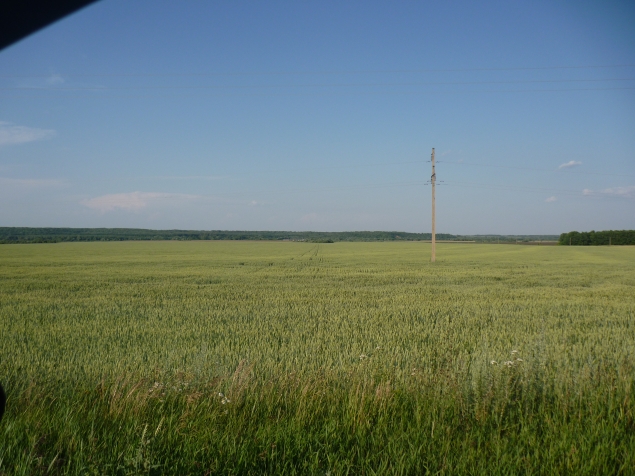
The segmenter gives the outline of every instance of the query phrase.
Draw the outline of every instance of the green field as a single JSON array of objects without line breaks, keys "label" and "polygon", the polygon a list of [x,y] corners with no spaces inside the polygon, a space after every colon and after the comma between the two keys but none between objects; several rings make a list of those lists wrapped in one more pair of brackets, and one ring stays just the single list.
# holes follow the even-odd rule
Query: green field
[{"label": "green field", "polygon": [[0,378],[8,392],[8,410],[0,426],[0,474],[366,474],[635,474],[635,247],[557,247],[463,244],[437,244],[437,263],[429,263],[429,243],[373,243],[209,242],[174,242],[73,243],[0,246]]}]

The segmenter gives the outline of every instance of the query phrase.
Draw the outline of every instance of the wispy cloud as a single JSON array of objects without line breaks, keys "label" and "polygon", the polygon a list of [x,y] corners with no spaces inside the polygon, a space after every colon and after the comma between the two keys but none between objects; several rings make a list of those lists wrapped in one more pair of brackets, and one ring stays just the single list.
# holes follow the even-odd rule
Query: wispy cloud
[{"label": "wispy cloud", "polygon": [[557,201],[557,197],[556,196],[552,196],[545,199],[545,202],[549,203]]},{"label": "wispy cloud", "polygon": [[3,188],[22,189],[36,189],[43,188],[58,187],[66,185],[66,181],[57,179],[21,179],[0,177],[0,184]]},{"label": "wispy cloud", "polygon": [[195,200],[203,197],[196,195],[169,193],[164,193],[142,192],[137,191],[135,192],[104,195],[83,201],[82,204],[92,209],[99,211],[103,213],[113,211],[117,209],[134,212],[142,210],[150,205],[160,203],[165,204]]},{"label": "wispy cloud", "polygon": [[579,166],[583,163],[579,161],[577,161],[571,160],[571,161],[562,164],[558,167],[559,171],[561,169],[571,168],[574,167]]},{"label": "wispy cloud", "polygon": [[56,85],[65,83],[65,79],[60,75],[58,74],[53,74],[47,78],[46,82],[50,85]]},{"label": "wispy cloud", "polygon": [[315,212],[307,214],[306,214],[300,217],[301,222],[306,223],[313,223],[317,221],[319,217],[318,216]]},{"label": "wispy cloud", "polygon": [[622,198],[631,199],[635,198],[635,185],[630,186],[609,188],[602,190],[595,191],[590,189],[583,189],[583,195],[588,196],[605,196],[618,197]]},{"label": "wispy cloud", "polygon": [[223,180],[228,178],[227,176],[215,175],[193,175],[189,176],[156,176],[140,177],[144,179],[155,180]]},{"label": "wispy cloud", "polygon": [[18,126],[8,122],[0,122],[0,146],[5,145],[26,143],[50,138],[55,136],[55,131],[51,129],[42,129],[23,126]]}]

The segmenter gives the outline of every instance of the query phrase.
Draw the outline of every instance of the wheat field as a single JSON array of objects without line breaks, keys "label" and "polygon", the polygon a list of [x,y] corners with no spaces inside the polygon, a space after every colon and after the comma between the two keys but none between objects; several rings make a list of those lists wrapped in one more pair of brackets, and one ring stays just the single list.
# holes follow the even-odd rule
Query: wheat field
[{"label": "wheat field", "polygon": [[437,263],[429,263],[430,245],[425,243],[173,242],[70,243],[0,246],[0,379],[8,394],[7,412],[0,426],[0,474],[365,474],[635,474],[635,248],[445,244],[437,244]]}]

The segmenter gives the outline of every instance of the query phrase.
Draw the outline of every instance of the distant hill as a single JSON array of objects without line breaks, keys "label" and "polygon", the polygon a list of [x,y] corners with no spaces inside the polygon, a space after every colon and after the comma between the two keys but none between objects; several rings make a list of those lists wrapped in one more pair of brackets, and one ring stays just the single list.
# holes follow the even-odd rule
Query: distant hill
[{"label": "distant hill", "polygon": [[459,240],[471,240],[483,243],[517,243],[532,244],[538,242],[552,242],[556,243],[559,239],[559,235],[457,235]]}]

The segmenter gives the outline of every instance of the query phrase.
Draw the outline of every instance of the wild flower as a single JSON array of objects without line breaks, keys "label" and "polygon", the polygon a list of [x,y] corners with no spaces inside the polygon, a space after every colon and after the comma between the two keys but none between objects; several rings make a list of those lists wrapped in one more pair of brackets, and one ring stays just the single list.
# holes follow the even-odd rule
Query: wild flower
[{"label": "wild flower", "polygon": [[491,363],[491,365],[498,365],[497,361],[493,360],[489,363]]},{"label": "wild flower", "polygon": [[363,354],[362,353],[359,357],[360,360],[363,360],[367,358],[367,355]]}]

